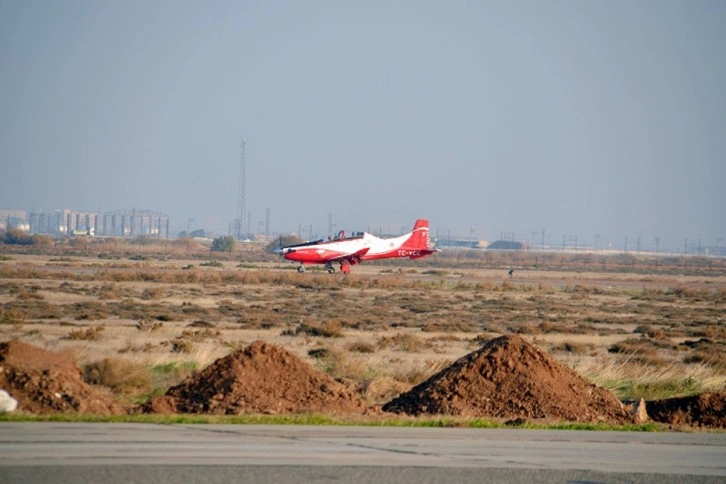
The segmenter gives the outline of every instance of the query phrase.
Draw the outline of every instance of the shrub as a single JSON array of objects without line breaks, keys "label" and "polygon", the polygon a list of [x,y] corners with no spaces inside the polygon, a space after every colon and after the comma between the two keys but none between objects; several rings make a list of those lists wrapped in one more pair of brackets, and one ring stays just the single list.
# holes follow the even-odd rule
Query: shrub
[{"label": "shrub", "polygon": [[375,346],[367,342],[363,341],[357,341],[349,344],[347,346],[348,351],[362,353],[374,353],[376,350]]},{"label": "shrub", "polygon": [[22,325],[25,322],[26,318],[25,314],[15,309],[6,309],[0,308],[0,324]]},{"label": "shrub", "polygon": [[73,330],[63,339],[72,340],[90,340],[94,341],[100,339],[101,333],[105,330],[105,326],[102,325],[98,326],[93,326],[88,328],[84,330],[82,329]]},{"label": "shrub", "polygon": [[219,268],[223,267],[223,266],[222,262],[218,261],[208,261],[210,262],[200,263],[200,266],[208,267],[212,267]]},{"label": "shrub", "polygon": [[5,244],[10,245],[33,245],[33,236],[13,227],[9,226],[5,232],[0,236],[0,240]]},{"label": "shrub", "polygon": [[162,298],[164,291],[162,287],[153,287],[149,288],[145,288],[141,295],[141,299],[148,300],[157,300]]},{"label": "shrub", "polygon": [[308,350],[307,354],[311,357],[317,359],[325,358],[329,356],[330,352],[329,348],[324,348],[320,347],[322,348],[315,348]]},{"label": "shrub", "polygon": [[171,351],[175,353],[190,353],[193,347],[192,342],[182,339],[175,339],[171,341]]},{"label": "shrub", "polygon": [[211,248],[212,251],[223,252],[232,252],[235,245],[235,241],[234,237],[230,236],[224,236],[214,239]]},{"label": "shrub", "polygon": [[398,333],[390,337],[386,336],[381,337],[378,342],[379,348],[383,349],[390,348],[398,351],[411,352],[419,352],[431,346],[429,342],[422,341],[420,338],[412,334]]},{"label": "shrub", "polygon": [[142,331],[146,331],[151,332],[155,331],[159,329],[163,326],[163,323],[158,321],[154,322],[144,319],[137,321],[136,326],[137,330]]},{"label": "shrub", "polygon": [[333,321],[329,321],[322,324],[315,324],[301,323],[294,329],[286,329],[282,331],[281,336],[297,336],[302,334],[305,335],[319,337],[341,337],[343,336],[340,323]]},{"label": "shrub", "polygon": [[566,341],[562,343],[553,347],[553,351],[561,351],[574,354],[584,354],[594,349],[594,345],[590,344],[582,343],[571,341]]},{"label": "shrub", "polygon": [[136,364],[126,360],[118,358],[106,358],[106,359],[88,364],[83,367],[83,378],[86,383],[106,386],[119,393],[136,393],[149,390],[151,386],[151,378],[148,370],[144,365]]}]

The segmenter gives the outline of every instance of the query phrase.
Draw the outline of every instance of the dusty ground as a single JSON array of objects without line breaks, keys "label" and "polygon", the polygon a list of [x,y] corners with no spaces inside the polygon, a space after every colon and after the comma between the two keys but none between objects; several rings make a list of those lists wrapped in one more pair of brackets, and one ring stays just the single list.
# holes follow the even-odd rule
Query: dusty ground
[{"label": "dusty ground", "polygon": [[[701,271],[683,270],[680,260],[670,270],[658,265],[658,271],[613,272],[592,261],[575,270],[565,262],[556,268],[557,260],[544,267],[522,264],[510,279],[505,269],[452,261],[450,265],[359,265],[350,276],[293,272],[294,266],[278,262],[225,260],[212,262],[196,259],[134,261],[129,258],[106,259],[95,256],[42,256],[15,254],[0,263],[0,341],[17,340],[65,354],[78,363],[89,381],[89,369],[113,367],[113,360],[152,369],[152,381],[135,389],[115,388],[127,408],[182,381],[189,374],[257,340],[275,344],[311,366],[342,382],[368,405],[380,405],[445,368],[494,337],[515,332],[557,360],[624,399],[653,398],[710,391],[723,391],[726,380],[726,273],[703,264]],[[103,373],[94,382],[114,386]],[[122,381],[116,387],[130,386]]]}]

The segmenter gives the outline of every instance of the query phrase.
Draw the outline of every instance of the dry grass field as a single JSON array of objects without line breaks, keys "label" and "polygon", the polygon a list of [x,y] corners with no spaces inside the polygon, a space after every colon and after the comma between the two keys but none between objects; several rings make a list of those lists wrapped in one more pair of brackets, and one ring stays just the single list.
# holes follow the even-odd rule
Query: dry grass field
[{"label": "dry grass field", "polygon": [[653,399],[723,390],[726,386],[726,262],[717,258],[470,251],[448,251],[420,261],[391,261],[354,266],[352,275],[330,274],[311,268],[303,275],[256,244],[239,245],[233,254],[218,254],[189,239],[172,242],[72,239],[41,250],[0,245],[0,341],[17,340],[72,356],[83,368],[86,381],[107,387],[126,405],[141,403],[232,351],[259,339],[284,347],[344,383],[372,404],[382,403],[417,384],[499,334],[518,333],[593,382],[614,392],[620,399]]}]

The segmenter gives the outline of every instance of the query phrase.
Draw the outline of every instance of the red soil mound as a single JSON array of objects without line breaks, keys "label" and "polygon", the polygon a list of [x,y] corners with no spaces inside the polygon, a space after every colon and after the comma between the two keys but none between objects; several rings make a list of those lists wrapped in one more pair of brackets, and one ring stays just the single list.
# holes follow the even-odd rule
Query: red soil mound
[{"label": "red soil mound", "polygon": [[257,341],[246,348],[219,359],[202,371],[188,378],[180,384],[169,389],[164,396],[154,398],[140,409],[144,412],[177,413],[239,414],[252,413],[316,413],[337,414],[364,413],[367,407],[359,397],[328,376],[318,372],[296,356],[277,346]]},{"label": "red soil mound", "polygon": [[383,406],[384,411],[413,415],[430,414],[516,419],[546,419],[552,421],[604,422],[619,424],[632,422],[633,418],[616,397],[607,391],[588,382],[571,370],[517,335],[508,335],[491,340],[478,350],[467,355],[421,384]]},{"label": "red soil mound", "polygon": [[718,428],[726,429],[726,393],[705,393],[693,396],[673,398],[655,401],[650,401],[646,403],[647,412],[652,420],[676,426],[684,426]]},{"label": "red soil mound", "polygon": [[0,343],[0,388],[4,389],[18,401],[18,410],[38,414],[61,413],[116,414],[126,413],[123,408],[101,392],[95,389],[83,381],[79,367],[69,358],[22,342],[13,341]]}]

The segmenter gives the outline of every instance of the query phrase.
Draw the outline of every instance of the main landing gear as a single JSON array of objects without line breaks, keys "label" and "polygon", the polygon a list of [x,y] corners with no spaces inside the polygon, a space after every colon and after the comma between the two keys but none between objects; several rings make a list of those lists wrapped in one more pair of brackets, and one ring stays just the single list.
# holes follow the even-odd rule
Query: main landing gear
[{"label": "main landing gear", "polygon": [[[340,271],[344,274],[349,274],[351,269],[351,264],[348,260],[340,261]],[[328,273],[332,274],[336,271],[333,266],[332,262],[327,262],[324,266]],[[303,264],[300,264],[297,268],[298,273],[305,273],[305,268]]]},{"label": "main landing gear", "polygon": [[[350,273],[351,265],[348,260],[344,260],[340,261],[340,271],[344,274],[348,274]],[[324,266],[328,273],[332,274],[335,273],[335,269],[332,264],[332,262],[327,262]]]}]

